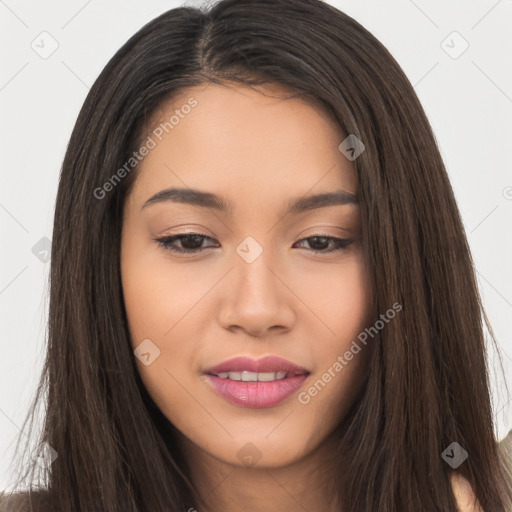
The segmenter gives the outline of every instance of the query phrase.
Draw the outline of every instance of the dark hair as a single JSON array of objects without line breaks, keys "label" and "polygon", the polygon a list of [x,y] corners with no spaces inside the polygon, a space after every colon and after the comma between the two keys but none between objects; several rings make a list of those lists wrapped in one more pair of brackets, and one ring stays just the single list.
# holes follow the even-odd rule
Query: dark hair
[{"label": "dark hair", "polygon": [[29,415],[31,428],[36,404],[47,398],[43,428],[38,441],[48,443],[59,456],[45,472],[31,461],[20,462],[20,469],[44,490],[30,489],[33,504],[53,510],[151,511],[186,510],[201,503],[191,482],[189,469],[176,441],[175,429],[151,400],[137,372],[123,301],[119,261],[123,203],[136,175],[136,168],[100,200],[94,194],[132,155],[157,107],[189,86],[205,83],[279,84],[291,93],[321,105],[346,133],[357,135],[367,149],[355,160],[365,248],[372,285],[374,318],[397,300],[404,311],[380,333],[369,362],[368,377],[360,395],[337,429],[339,460],[328,474],[333,495],[339,495],[345,511],[457,511],[449,480],[451,470],[440,454],[455,440],[470,454],[459,470],[469,481],[484,511],[504,511],[512,492],[502,474],[493,427],[482,317],[491,334],[478,292],[470,252],[456,202],[431,127],[409,80],[384,46],[355,20],[320,0],[223,0],[204,10],[183,7],[166,12],[143,27],[113,57],[93,85],[76,122],[63,163],[56,204],[52,250],[48,348],[41,381]]}]

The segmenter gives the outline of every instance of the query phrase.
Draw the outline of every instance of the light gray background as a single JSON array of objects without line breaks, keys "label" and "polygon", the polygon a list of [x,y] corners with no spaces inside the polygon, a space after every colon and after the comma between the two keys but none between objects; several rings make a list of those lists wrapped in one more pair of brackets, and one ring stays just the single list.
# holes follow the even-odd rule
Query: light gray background
[{"label": "light gray background", "polygon": [[[41,262],[45,248],[36,256],[31,250],[43,237],[52,238],[53,210],[62,158],[78,112],[91,85],[107,62],[124,42],[147,22],[167,10],[184,3],[171,1],[97,0],[70,1],[0,0],[0,46],[2,53],[0,72],[0,118],[1,164],[0,212],[2,259],[0,267],[1,343],[0,380],[0,489],[8,489],[11,480],[8,464],[14,441],[35,389],[43,359],[48,298],[47,281],[50,262]],[[398,61],[414,86],[431,122],[452,182],[472,249],[484,303],[504,357],[506,380],[511,385],[512,328],[510,322],[512,314],[512,153],[512,0],[452,0],[448,1],[406,0],[341,0],[329,2],[353,17],[380,39]],[[512,427],[512,402],[508,402],[503,376],[491,349],[492,385],[498,437],[502,438]],[[470,45],[457,59],[452,57],[463,47],[452,31],[457,31]],[[57,50],[45,60],[31,46],[41,52],[51,50],[52,38],[59,44]]]}]

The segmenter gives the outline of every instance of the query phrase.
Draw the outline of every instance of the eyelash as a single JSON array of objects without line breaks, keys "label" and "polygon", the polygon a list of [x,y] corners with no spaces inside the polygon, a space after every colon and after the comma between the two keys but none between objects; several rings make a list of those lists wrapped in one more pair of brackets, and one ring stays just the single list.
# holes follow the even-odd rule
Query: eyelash
[{"label": "eyelash", "polygon": [[[201,237],[203,240],[208,239],[212,240],[211,237],[198,233],[187,233],[185,234],[175,235],[154,239],[158,244],[166,250],[176,253],[187,254],[193,254],[201,252],[209,248],[215,248],[210,246],[210,247],[195,249],[186,249],[177,247],[172,245],[174,241],[189,237]],[[321,250],[310,249],[310,251],[316,254],[327,254],[344,250],[354,241],[349,239],[343,239],[322,234],[316,234],[316,235],[299,240],[297,243],[308,240],[320,238],[321,239],[327,239],[329,242],[334,241],[336,245],[335,249]]]}]

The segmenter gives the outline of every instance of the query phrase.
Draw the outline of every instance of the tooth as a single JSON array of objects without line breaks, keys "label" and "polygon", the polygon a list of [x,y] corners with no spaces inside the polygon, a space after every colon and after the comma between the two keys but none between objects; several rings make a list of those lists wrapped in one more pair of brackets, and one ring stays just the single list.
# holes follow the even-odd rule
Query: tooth
[{"label": "tooth", "polygon": [[231,372],[222,372],[218,373],[217,377],[236,381],[253,382],[261,381],[262,382],[271,382],[271,381],[284,379],[288,373],[286,371],[270,372],[261,372],[241,371],[239,372],[233,371]]}]

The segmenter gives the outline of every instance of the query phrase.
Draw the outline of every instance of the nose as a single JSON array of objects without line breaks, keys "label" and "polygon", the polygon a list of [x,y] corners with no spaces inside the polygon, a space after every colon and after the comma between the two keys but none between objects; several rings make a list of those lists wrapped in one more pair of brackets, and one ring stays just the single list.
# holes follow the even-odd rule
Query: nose
[{"label": "nose", "polygon": [[252,336],[259,337],[264,337],[275,331],[286,332],[292,329],[296,319],[296,306],[299,301],[294,294],[283,272],[273,268],[272,263],[267,260],[265,251],[254,261],[249,264],[240,257],[235,262],[235,267],[231,272],[224,286],[218,318],[220,325],[224,328],[234,332],[241,330]]}]

